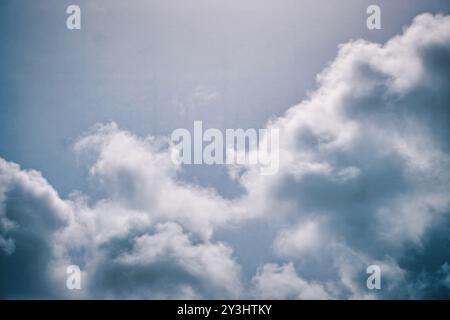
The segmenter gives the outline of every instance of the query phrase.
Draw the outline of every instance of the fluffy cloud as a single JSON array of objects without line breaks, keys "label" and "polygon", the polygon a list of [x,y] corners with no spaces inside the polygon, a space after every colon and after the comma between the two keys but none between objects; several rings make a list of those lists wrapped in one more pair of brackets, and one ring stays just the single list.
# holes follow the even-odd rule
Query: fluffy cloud
[{"label": "fluffy cloud", "polygon": [[323,246],[325,238],[320,228],[321,223],[316,221],[311,220],[304,223],[300,223],[296,226],[292,228],[281,229],[274,242],[274,248],[277,253],[283,256],[290,257],[295,257],[310,253],[315,252]]},{"label": "fluffy cloud", "polygon": [[163,221],[177,221],[185,227],[205,239],[210,237],[215,226],[223,225],[235,220],[241,219],[246,214],[241,208],[222,198],[213,190],[203,188],[177,180],[177,173],[181,168],[171,162],[169,145],[165,139],[150,137],[146,139],[141,139],[128,132],[119,130],[115,123],[107,125],[98,125],[92,133],[79,140],[75,147],[76,152],[87,158],[94,156],[94,160],[90,167],[90,173],[96,180],[100,181],[102,189],[106,194],[106,198],[100,205],[114,201],[114,205],[136,211],[144,211],[149,213],[148,217],[152,222]]},{"label": "fluffy cloud", "polygon": [[[100,199],[91,199],[79,192],[74,192],[69,199],[61,199],[57,193],[38,172],[21,170],[18,165],[0,160],[0,197],[2,206],[0,213],[0,264],[2,272],[1,291],[6,297],[54,297],[165,298],[238,297],[242,291],[240,281],[240,266],[234,261],[232,249],[225,244],[210,240],[214,228],[222,226],[242,215],[235,205],[219,197],[215,191],[176,181],[177,169],[170,160],[170,149],[161,150],[162,141],[155,139],[140,139],[127,132],[119,130],[115,124],[96,127],[92,132],[81,138],[75,146],[76,152],[90,162],[90,172],[102,190]],[[65,289],[66,267],[73,264],[80,265],[82,272],[82,290],[72,292]]]},{"label": "fluffy cloud", "polygon": [[[450,180],[450,109],[450,17],[425,14],[417,17],[412,25],[383,45],[357,40],[342,45],[335,60],[318,76],[318,89],[307,99],[267,124],[280,130],[280,172],[273,176],[261,176],[257,167],[248,167],[242,172],[231,171],[246,192],[234,200],[222,198],[216,191],[180,179],[181,167],[173,164],[170,158],[171,146],[167,139],[160,137],[141,138],[121,129],[115,124],[99,125],[79,139],[74,148],[98,189],[96,196],[75,192],[67,199],[62,199],[38,172],[22,170],[16,165],[0,159],[0,296],[5,297],[233,298],[244,297],[309,299],[314,298],[449,298],[450,228],[450,197],[448,191]],[[217,240],[216,234],[240,226],[242,221],[252,222],[251,218],[269,222],[275,233],[266,235],[272,243],[273,255],[268,255],[250,279],[242,279],[241,268],[231,245]],[[76,263],[83,271],[83,290],[73,293],[65,289],[65,267]],[[366,289],[366,268],[373,263],[382,268],[382,290],[375,292]]]},{"label": "fluffy cloud", "polygon": [[309,283],[298,276],[292,263],[281,265],[281,266],[274,264],[267,264],[262,267],[253,279],[256,292],[256,296],[262,299],[329,299],[329,297],[322,285],[315,283]]},{"label": "fluffy cloud", "polygon": [[[391,281],[392,286],[379,293],[377,297],[440,297],[444,290],[422,291],[414,284],[421,272],[432,278],[449,259],[449,238],[436,249],[431,248],[432,238],[448,229],[450,202],[448,188],[450,179],[449,134],[450,77],[448,70],[450,63],[450,18],[425,14],[417,17],[409,28],[383,45],[360,40],[350,42],[341,46],[337,57],[318,77],[319,88],[306,100],[288,110],[284,117],[272,120],[268,126],[280,129],[280,173],[275,177],[262,177],[252,167],[240,178],[252,201],[264,201],[257,209],[268,217],[283,216],[279,232],[274,241],[274,253],[296,262],[296,266],[313,279],[334,281],[334,274],[340,274],[337,285],[339,297],[366,298],[367,292],[362,274],[357,282],[353,280],[358,270],[352,270],[353,277],[348,277],[348,264],[333,252],[338,246],[355,257],[359,272],[364,273],[365,267],[375,261],[386,266],[386,273],[397,274]],[[403,269],[414,290],[402,283],[402,272],[388,272]],[[425,258],[428,252],[436,250],[435,265]],[[414,251],[415,258],[407,257]]]},{"label": "fluffy cloud", "polygon": [[[205,243],[194,244],[182,230],[180,226],[173,223],[160,224],[156,226],[157,233],[153,235],[146,234],[134,240],[135,244],[131,252],[118,258],[119,263],[124,266],[131,265],[134,269],[137,265],[145,268],[147,273],[155,265],[163,261],[169,261],[173,267],[181,269],[183,274],[188,278],[194,278],[196,284],[201,287],[194,291],[198,293],[205,292],[210,297],[218,297],[225,296],[235,298],[239,297],[241,292],[239,279],[240,269],[232,258],[232,250],[224,244],[220,243],[214,244],[209,242]],[[163,275],[167,282],[173,281],[167,273]],[[136,282],[135,285],[143,285]],[[156,274],[156,276],[161,276],[161,274]],[[132,290],[136,290],[133,286]]]},{"label": "fluffy cloud", "polygon": [[52,275],[49,267],[54,251],[53,245],[57,231],[66,226],[72,213],[72,208],[70,204],[60,199],[57,193],[37,171],[22,171],[17,165],[7,162],[0,158],[0,292],[0,297],[27,298],[38,298],[44,295],[50,295],[52,291]]}]

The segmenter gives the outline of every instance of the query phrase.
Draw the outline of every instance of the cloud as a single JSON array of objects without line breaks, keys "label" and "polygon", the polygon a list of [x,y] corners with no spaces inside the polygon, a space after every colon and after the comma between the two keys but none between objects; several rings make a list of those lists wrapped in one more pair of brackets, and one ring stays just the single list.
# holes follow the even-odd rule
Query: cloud
[{"label": "cloud", "polygon": [[275,252],[283,256],[290,257],[296,257],[308,253],[315,252],[324,245],[324,237],[322,231],[318,228],[320,228],[321,223],[316,221],[311,220],[304,223],[300,223],[296,226],[280,230],[279,233],[274,241],[274,246]]},{"label": "cloud", "polygon": [[241,219],[245,214],[241,208],[222,198],[212,189],[203,188],[177,180],[177,173],[181,168],[172,162],[168,142],[163,139],[151,137],[142,140],[128,132],[118,129],[115,123],[107,125],[98,125],[95,131],[79,140],[75,146],[75,150],[78,154],[89,156],[96,155],[95,159],[90,168],[90,174],[102,183],[102,188],[106,193],[106,199],[99,204],[103,205],[114,201],[114,205],[137,211],[144,211],[149,213],[148,218],[154,222],[175,221],[205,239],[209,238],[213,231],[214,227],[227,224],[235,219]]},{"label": "cloud", "polygon": [[261,268],[253,279],[254,287],[255,285],[256,296],[261,299],[329,299],[329,297],[322,285],[315,283],[309,283],[298,276],[292,263],[281,265],[281,266],[274,264],[266,264]]},{"label": "cloud", "polygon": [[[359,261],[358,267],[361,272],[374,261],[390,266],[389,270],[404,270],[410,284],[415,283],[418,270],[424,263],[424,253],[430,249],[430,235],[448,230],[450,205],[448,187],[450,179],[449,134],[450,79],[447,67],[450,61],[450,17],[423,14],[417,17],[409,28],[383,45],[357,40],[341,45],[337,57],[318,77],[318,89],[300,104],[289,109],[283,117],[272,120],[267,126],[280,129],[280,172],[276,177],[262,178],[253,167],[239,178],[249,192],[248,199],[266,219],[281,220],[278,234],[274,240],[274,254],[296,262],[295,266],[311,279],[323,282],[331,281],[339,288],[339,298],[364,298],[369,296],[362,276],[356,281],[348,275],[346,263],[332,252],[337,247],[343,248]],[[400,277],[391,281],[392,286],[381,291],[374,297],[416,297],[420,289],[408,290]],[[449,243],[447,238],[439,247],[439,263],[425,271],[427,275],[436,273],[449,257]],[[442,291],[424,292],[420,297],[443,297]],[[406,265],[405,258],[409,250],[417,254],[417,258]],[[334,282],[336,273],[340,274],[338,281]],[[358,271],[350,269],[354,276]]]},{"label": "cloud", "polygon": [[[207,297],[228,297],[237,298],[240,294],[240,269],[233,259],[231,248],[221,243],[205,243],[193,244],[179,225],[172,223],[166,223],[155,226],[156,233],[151,235],[146,234],[135,239],[132,251],[117,258],[119,264],[124,267],[129,266],[135,270],[137,266],[148,275],[152,268],[164,261],[164,268],[170,266],[181,271],[178,277],[183,273],[188,285],[191,278],[195,279],[196,293],[205,292]],[[172,281],[167,274],[162,274],[161,270],[154,275],[161,278],[156,281],[165,280],[164,286]],[[145,282],[136,281],[135,286],[145,286]],[[131,290],[137,290],[134,286]]]},{"label": "cloud", "polygon": [[[9,298],[78,297],[111,298],[229,298],[243,297],[309,299],[422,298],[449,298],[448,266],[450,259],[450,197],[448,190],[450,179],[449,107],[450,103],[450,16],[424,14],[415,18],[412,25],[383,45],[359,40],[341,45],[336,58],[318,77],[318,89],[304,101],[288,110],[282,117],[272,119],[266,127],[280,129],[280,169],[277,175],[262,176],[257,168],[249,166],[237,174],[234,167],[230,172],[244,190],[240,197],[225,199],[213,189],[201,187],[180,177],[183,168],[171,163],[171,143],[164,137],[139,137],[121,129],[114,123],[99,125],[78,140],[73,149],[86,167],[97,192],[89,195],[77,190],[63,200],[40,173],[0,159],[0,296]],[[238,230],[244,222],[269,221],[272,232],[267,233],[273,254],[268,255],[249,279],[243,279],[240,262],[231,244],[218,240],[217,233]],[[82,290],[74,293],[65,289],[65,267],[78,264],[82,271]],[[382,290],[374,292],[366,288],[366,267],[372,264],[380,265],[382,272]]]},{"label": "cloud", "polygon": [[172,103],[177,107],[179,111],[179,115],[185,116],[194,112],[198,108],[210,107],[214,102],[220,98],[219,92],[213,87],[202,85],[198,85],[192,90],[193,92],[186,96],[180,97],[177,95],[172,98]]},{"label": "cloud", "polygon": [[27,171],[20,170],[19,166],[5,161],[0,158],[0,282],[0,298],[39,298],[43,295],[52,295],[52,277],[49,268],[54,250],[53,244],[55,240],[56,233],[67,224],[72,213],[72,208],[70,204],[60,199],[57,193],[38,172],[33,170]]},{"label": "cloud", "polygon": [[[224,243],[215,242],[210,239],[214,229],[232,222],[240,212],[235,205],[217,195],[215,191],[176,181],[177,168],[170,160],[170,148],[162,148],[165,142],[156,138],[140,139],[125,131],[119,130],[115,124],[100,125],[79,140],[74,148],[81,160],[91,164],[89,171],[102,191],[96,200],[76,191],[67,199],[61,199],[57,193],[38,172],[21,170],[18,165],[0,160],[0,197],[2,206],[0,211],[2,290],[6,297],[131,298],[162,298],[239,297],[241,290],[239,265],[235,262],[232,249]],[[79,265],[82,271],[82,291],[65,290],[66,267],[73,264]]]}]

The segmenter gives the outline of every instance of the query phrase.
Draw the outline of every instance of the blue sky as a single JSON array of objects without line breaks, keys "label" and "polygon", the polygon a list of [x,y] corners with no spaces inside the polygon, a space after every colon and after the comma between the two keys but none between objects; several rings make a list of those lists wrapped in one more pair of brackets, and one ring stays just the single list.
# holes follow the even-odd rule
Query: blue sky
[{"label": "blue sky", "polygon": [[[434,17],[417,22],[420,37],[435,33],[440,36],[438,43],[412,36],[385,51],[404,59],[384,65],[384,51],[372,48],[400,35],[420,13],[450,15],[450,3],[445,0],[377,1],[382,13],[382,30],[367,30],[365,8],[374,1],[245,1],[237,4],[226,1],[76,1],[82,11],[82,30],[70,31],[65,28],[66,9],[73,1],[42,0],[38,1],[5,0],[0,3],[0,157],[5,159],[0,200],[4,208],[1,217],[20,226],[32,211],[60,222],[61,228],[48,223],[30,233],[42,239],[43,252],[58,252],[58,271],[67,263],[81,263],[92,286],[81,293],[89,297],[267,297],[276,290],[282,277],[297,285],[280,298],[367,298],[373,294],[349,283],[364,276],[364,269],[350,270],[351,266],[363,265],[375,261],[384,265],[390,277],[403,279],[377,297],[447,297],[448,248],[432,246],[436,242],[446,244],[449,221],[445,194],[448,148],[448,79],[442,71],[448,66],[448,32],[439,31],[449,23]],[[186,166],[180,172],[154,159],[154,146],[144,141],[146,136],[167,137],[175,128],[192,128],[194,120],[202,120],[206,128],[264,128],[271,118],[289,135],[282,146],[286,162],[279,177],[271,181],[254,177],[251,169],[243,179],[232,179],[226,166]],[[0,281],[0,297],[43,297],[68,294],[44,276],[50,267],[43,262],[40,281],[46,283],[42,292],[26,283],[14,286],[6,276]],[[0,240],[16,242],[17,258],[14,253],[0,257],[0,267],[4,275],[21,261],[46,261],[46,257],[20,246],[20,239],[29,239],[26,232],[7,231],[6,224],[0,228]],[[170,248],[175,255],[158,261],[158,253],[145,253],[146,244]],[[347,149],[323,149],[318,143],[331,135],[339,144],[351,139]],[[343,97],[345,108],[329,97],[339,93],[343,81],[356,93]],[[143,280],[136,287],[122,279],[112,281],[125,271]],[[365,63],[361,71],[346,59],[346,48]],[[78,238],[92,236],[87,230],[105,234],[103,239],[86,244]],[[309,110],[324,102],[323,118],[311,111],[299,111],[299,103]],[[373,131],[354,134],[366,141],[353,140],[354,123]],[[425,71],[421,74],[414,59],[397,47],[404,47],[414,53]],[[38,170],[47,181],[27,177],[28,169]],[[116,144],[124,163],[115,158],[108,146]],[[128,232],[109,235],[118,228],[123,218]],[[50,193],[45,197],[33,191],[37,183]],[[213,270],[204,278],[195,272],[199,267]],[[46,242],[57,236],[62,248],[55,248]],[[226,262],[221,267],[208,260],[213,255]],[[442,179],[432,189],[426,186],[436,176]],[[348,258],[346,264],[332,254],[333,250]],[[151,159],[147,169],[136,158]],[[193,204],[183,211],[180,198]],[[413,146],[426,153],[429,157],[418,156]],[[149,230],[136,227],[140,218]],[[316,233],[330,233],[330,238],[316,237]],[[220,272],[228,273],[230,279],[216,276]],[[303,169],[291,167],[305,160]],[[298,247],[290,242],[314,243]],[[350,40],[365,39],[367,46]],[[299,156],[298,146],[309,151]],[[113,222],[101,222],[111,214]],[[322,71],[326,80],[316,81]],[[316,256],[309,249],[325,252]],[[174,198],[159,193],[173,192]]]}]

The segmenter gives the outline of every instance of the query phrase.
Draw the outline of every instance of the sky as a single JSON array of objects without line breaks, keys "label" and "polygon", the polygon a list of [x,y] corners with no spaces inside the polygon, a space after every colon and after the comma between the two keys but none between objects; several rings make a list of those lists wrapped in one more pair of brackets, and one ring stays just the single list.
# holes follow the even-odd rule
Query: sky
[{"label": "sky", "polygon": [[[450,2],[410,0],[376,1],[381,9],[382,30],[368,30],[366,8],[375,1],[255,1],[151,1],[85,0],[69,1],[43,0],[38,1],[2,0],[0,8],[0,298],[144,298],[421,299],[450,297],[450,175],[450,122]],[[172,131],[180,127],[192,130],[195,119],[210,128],[278,128],[280,132],[280,171],[274,176],[262,177],[254,167],[244,167],[237,176],[229,165],[174,165],[165,144]],[[381,266],[383,288],[375,291],[366,289],[366,267],[375,264]],[[66,29],[66,8],[75,2],[82,10],[82,30]],[[82,271],[82,290],[66,289],[66,266],[76,264]]]}]

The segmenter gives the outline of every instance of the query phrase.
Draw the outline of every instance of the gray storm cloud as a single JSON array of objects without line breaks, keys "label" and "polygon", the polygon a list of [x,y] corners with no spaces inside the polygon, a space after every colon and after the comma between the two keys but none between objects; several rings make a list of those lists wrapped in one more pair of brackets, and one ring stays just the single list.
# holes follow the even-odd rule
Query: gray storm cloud
[{"label": "gray storm cloud", "polygon": [[[162,137],[141,138],[121,129],[115,124],[98,125],[75,144],[74,150],[88,166],[91,178],[98,182],[102,196],[98,200],[77,191],[64,200],[38,172],[23,170],[17,165],[0,159],[0,297],[201,298],[398,298],[448,298],[450,294],[450,215],[450,142],[450,17],[424,14],[415,18],[413,24],[383,45],[359,40],[340,45],[337,57],[318,77],[318,89],[307,99],[266,125],[280,130],[280,170],[276,176],[261,176],[257,169],[248,166],[240,176],[233,175],[246,191],[241,196],[232,200],[223,198],[215,190],[179,180],[179,174],[184,168],[172,164],[167,140]],[[258,221],[270,221],[277,228],[274,236],[269,235],[273,253],[246,282],[232,245],[214,237],[216,232],[238,227],[244,221]],[[65,290],[65,267],[71,264],[80,265],[84,287],[78,293]],[[378,264],[383,272],[383,289],[377,293],[365,288],[366,266]]]}]

